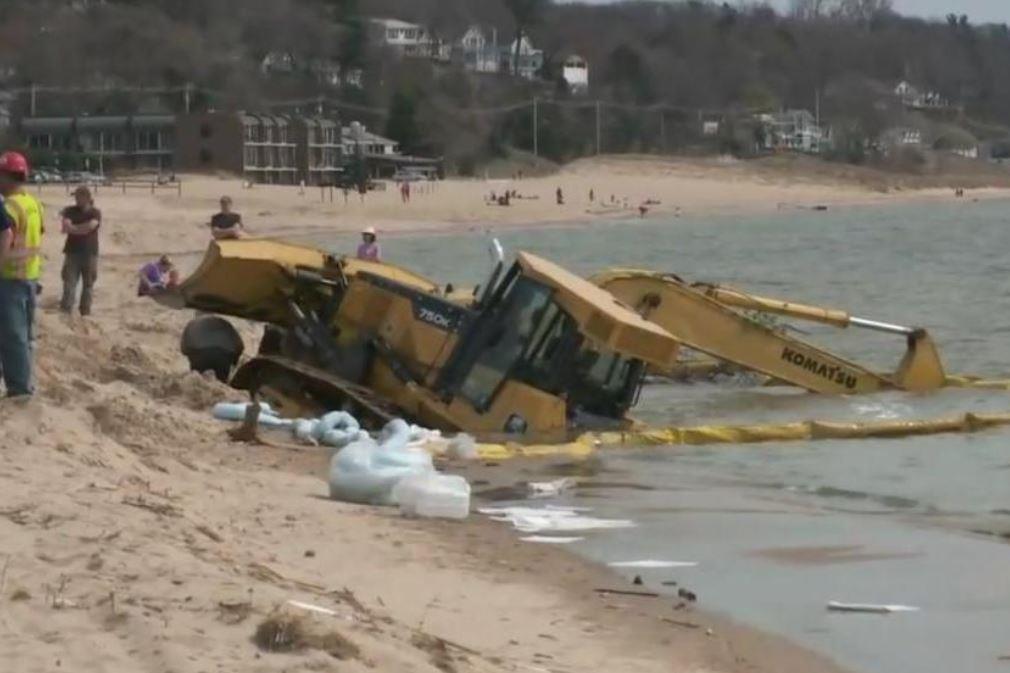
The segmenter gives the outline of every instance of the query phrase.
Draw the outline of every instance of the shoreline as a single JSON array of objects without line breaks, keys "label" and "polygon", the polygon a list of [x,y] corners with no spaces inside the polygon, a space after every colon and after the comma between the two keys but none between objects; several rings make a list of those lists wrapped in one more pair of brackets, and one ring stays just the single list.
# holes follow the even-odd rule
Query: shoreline
[{"label": "shoreline", "polygon": [[[44,242],[45,263],[36,355],[39,396],[26,407],[0,401],[0,488],[0,534],[5,542],[0,561],[0,643],[19,670],[97,670],[118,673],[147,668],[188,672],[242,666],[253,671],[318,670],[334,664],[331,655],[311,647],[293,654],[263,653],[250,641],[258,624],[292,599],[337,612],[332,620],[310,615],[318,627],[341,633],[361,649],[341,670],[433,670],[448,657],[456,671],[578,670],[677,671],[836,673],[841,669],[815,653],[703,610],[689,613],[697,629],[664,622],[659,617],[682,619],[665,597],[643,601],[599,597],[591,589],[627,581],[565,550],[521,542],[511,530],[475,515],[463,523],[402,520],[396,512],[345,505],[326,499],[321,454],[234,444],[226,437],[227,426],[210,419],[209,408],[220,399],[242,399],[235,391],[187,372],[177,344],[190,312],[168,310],[135,295],[138,259],[175,250],[186,266],[204,252],[209,235],[204,224],[218,197],[238,182],[194,178],[180,197],[99,190],[98,205],[105,214],[94,316],[67,318],[57,312],[62,239],[52,227]],[[353,233],[362,221],[392,222],[388,235],[457,233],[495,215],[495,228],[584,227],[582,207],[557,213],[553,206],[516,210],[472,205],[486,185],[451,183],[405,207],[391,195],[352,207],[312,206],[289,187],[235,192],[253,234],[277,220],[273,235]],[[752,180],[731,201],[742,212],[778,207],[778,196],[852,198],[867,191],[817,186],[759,185]],[[721,180],[708,178],[689,215],[705,212],[727,191]],[[670,176],[649,172],[612,179],[630,189],[666,184]],[[49,225],[67,198],[62,190],[43,189]],[[556,177],[524,181],[524,187],[551,192]],[[237,324],[249,347],[260,334],[257,325]],[[667,188],[686,189],[700,180],[677,178]],[[507,478],[523,465],[495,468]],[[584,165],[566,179],[582,184]],[[606,179],[606,165],[588,179]],[[333,227],[317,225],[323,217],[338,221]]]}]

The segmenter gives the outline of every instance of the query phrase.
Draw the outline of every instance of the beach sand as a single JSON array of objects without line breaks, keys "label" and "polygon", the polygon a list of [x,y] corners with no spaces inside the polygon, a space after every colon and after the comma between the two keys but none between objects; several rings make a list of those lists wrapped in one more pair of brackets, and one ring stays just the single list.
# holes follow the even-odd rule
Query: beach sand
[{"label": "beach sand", "polygon": [[[340,504],[326,499],[325,457],[314,451],[233,444],[207,410],[217,400],[242,398],[237,392],[189,372],[178,350],[179,334],[192,313],[170,311],[135,295],[135,272],[142,262],[163,252],[176,253],[184,269],[195,266],[207,243],[206,223],[221,193],[232,194],[252,233],[294,238],[376,224],[384,233],[586,221],[588,188],[634,202],[650,197],[663,202],[651,213],[763,209],[895,198],[850,185],[798,184],[751,176],[734,167],[608,161],[578,164],[551,178],[517,181],[515,188],[529,197],[507,208],[483,205],[482,195],[496,186],[476,181],[445,182],[416,189],[410,205],[401,204],[395,190],[321,204],[319,190],[259,186],[244,191],[236,180],[184,177],[182,195],[100,188],[97,201],[106,216],[94,316],[67,318],[57,312],[61,242],[54,215],[69,200],[62,188],[46,187],[40,192],[50,213],[36,355],[39,393],[27,406],[0,401],[0,655],[11,671],[201,672],[206,671],[638,671],[818,673],[836,670],[831,663],[782,641],[698,611],[674,611],[671,599],[596,595],[595,587],[621,587],[624,581],[561,550],[519,542],[511,532],[476,515],[464,523],[403,520],[393,511]],[[288,653],[267,653],[252,640],[262,623],[261,636]],[[251,349],[259,328],[244,323],[239,326]],[[291,599],[327,609],[330,615],[286,605]],[[558,207],[551,198],[560,183],[568,205]]]}]

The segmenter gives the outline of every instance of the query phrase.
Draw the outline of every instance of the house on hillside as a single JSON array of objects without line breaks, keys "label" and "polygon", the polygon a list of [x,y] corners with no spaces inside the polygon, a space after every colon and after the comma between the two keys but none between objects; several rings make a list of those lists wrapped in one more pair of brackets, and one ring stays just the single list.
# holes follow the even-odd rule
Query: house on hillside
[{"label": "house on hillside", "polygon": [[497,29],[492,29],[492,36],[490,40],[479,26],[473,25],[468,28],[456,45],[460,60],[465,70],[478,73],[499,73],[502,68],[502,62],[501,49],[498,43]]},{"label": "house on hillside", "polygon": [[507,71],[527,80],[533,80],[537,78],[544,64],[544,54],[542,50],[534,48],[528,36],[523,35],[519,43],[518,56],[516,47],[517,43],[514,39],[502,55]]},{"label": "house on hillside", "polygon": [[790,151],[817,154],[821,151],[826,138],[824,131],[818,124],[814,116],[807,110],[795,109],[776,113],[758,115],[757,120],[763,136],[763,149],[778,151]]},{"label": "house on hillside", "polygon": [[562,64],[562,76],[566,83],[570,91],[574,94],[584,94],[588,92],[589,86],[589,66],[587,60],[576,54],[570,54],[564,60]]},{"label": "house on hillside", "polygon": [[894,94],[906,108],[915,109],[942,109],[950,107],[949,101],[943,97],[940,93],[933,91],[924,92],[919,89],[908,82],[903,80],[897,84],[894,90]]},{"label": "house on hillside", "polygon": [[426,27],[397,19],[385,18],[371,18],[369,22],[375,35],[380,43],[395,51],[401,56],[411,58],[427,58],[439,60],[448,60],[449,53],[447,47],[434,37]]},{"label": "house on hillside", "polygon": [[905,147],[922,147],[924,142],[921,130],[909,127],[892,127],[880,135],[880,144],[886,149],[891,149]]}]

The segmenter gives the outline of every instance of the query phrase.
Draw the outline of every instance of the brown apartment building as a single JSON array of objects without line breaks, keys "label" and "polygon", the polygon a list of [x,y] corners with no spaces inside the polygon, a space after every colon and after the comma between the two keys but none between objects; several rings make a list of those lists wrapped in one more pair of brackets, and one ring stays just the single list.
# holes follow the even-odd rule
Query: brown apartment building
[{"label": "brown apartment building", "polygon": [[178,116],[176,132],[176,157],[177,169],[182,171],[193,170],[197,171],[220,170],[240,175],[250,182],[270,184],[296,184],[301,180],[297,159],[298,145],[293,120],[288,116],[244,113],[212,113]]}]

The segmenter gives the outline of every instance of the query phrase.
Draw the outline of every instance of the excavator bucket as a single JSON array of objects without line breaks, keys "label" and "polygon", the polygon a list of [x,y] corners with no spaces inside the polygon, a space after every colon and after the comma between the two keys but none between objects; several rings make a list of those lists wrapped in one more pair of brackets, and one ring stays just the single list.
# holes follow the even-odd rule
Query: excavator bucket
[{"label": "excavator bucket", "polygon": [[915,392],[921,392],[933,390],[943,387],[947,379],[937,347],[931,336],[924,330],[918,329],[908,335],[908,345],[906,353],[893,376],[896,386],[902,389]]}]

